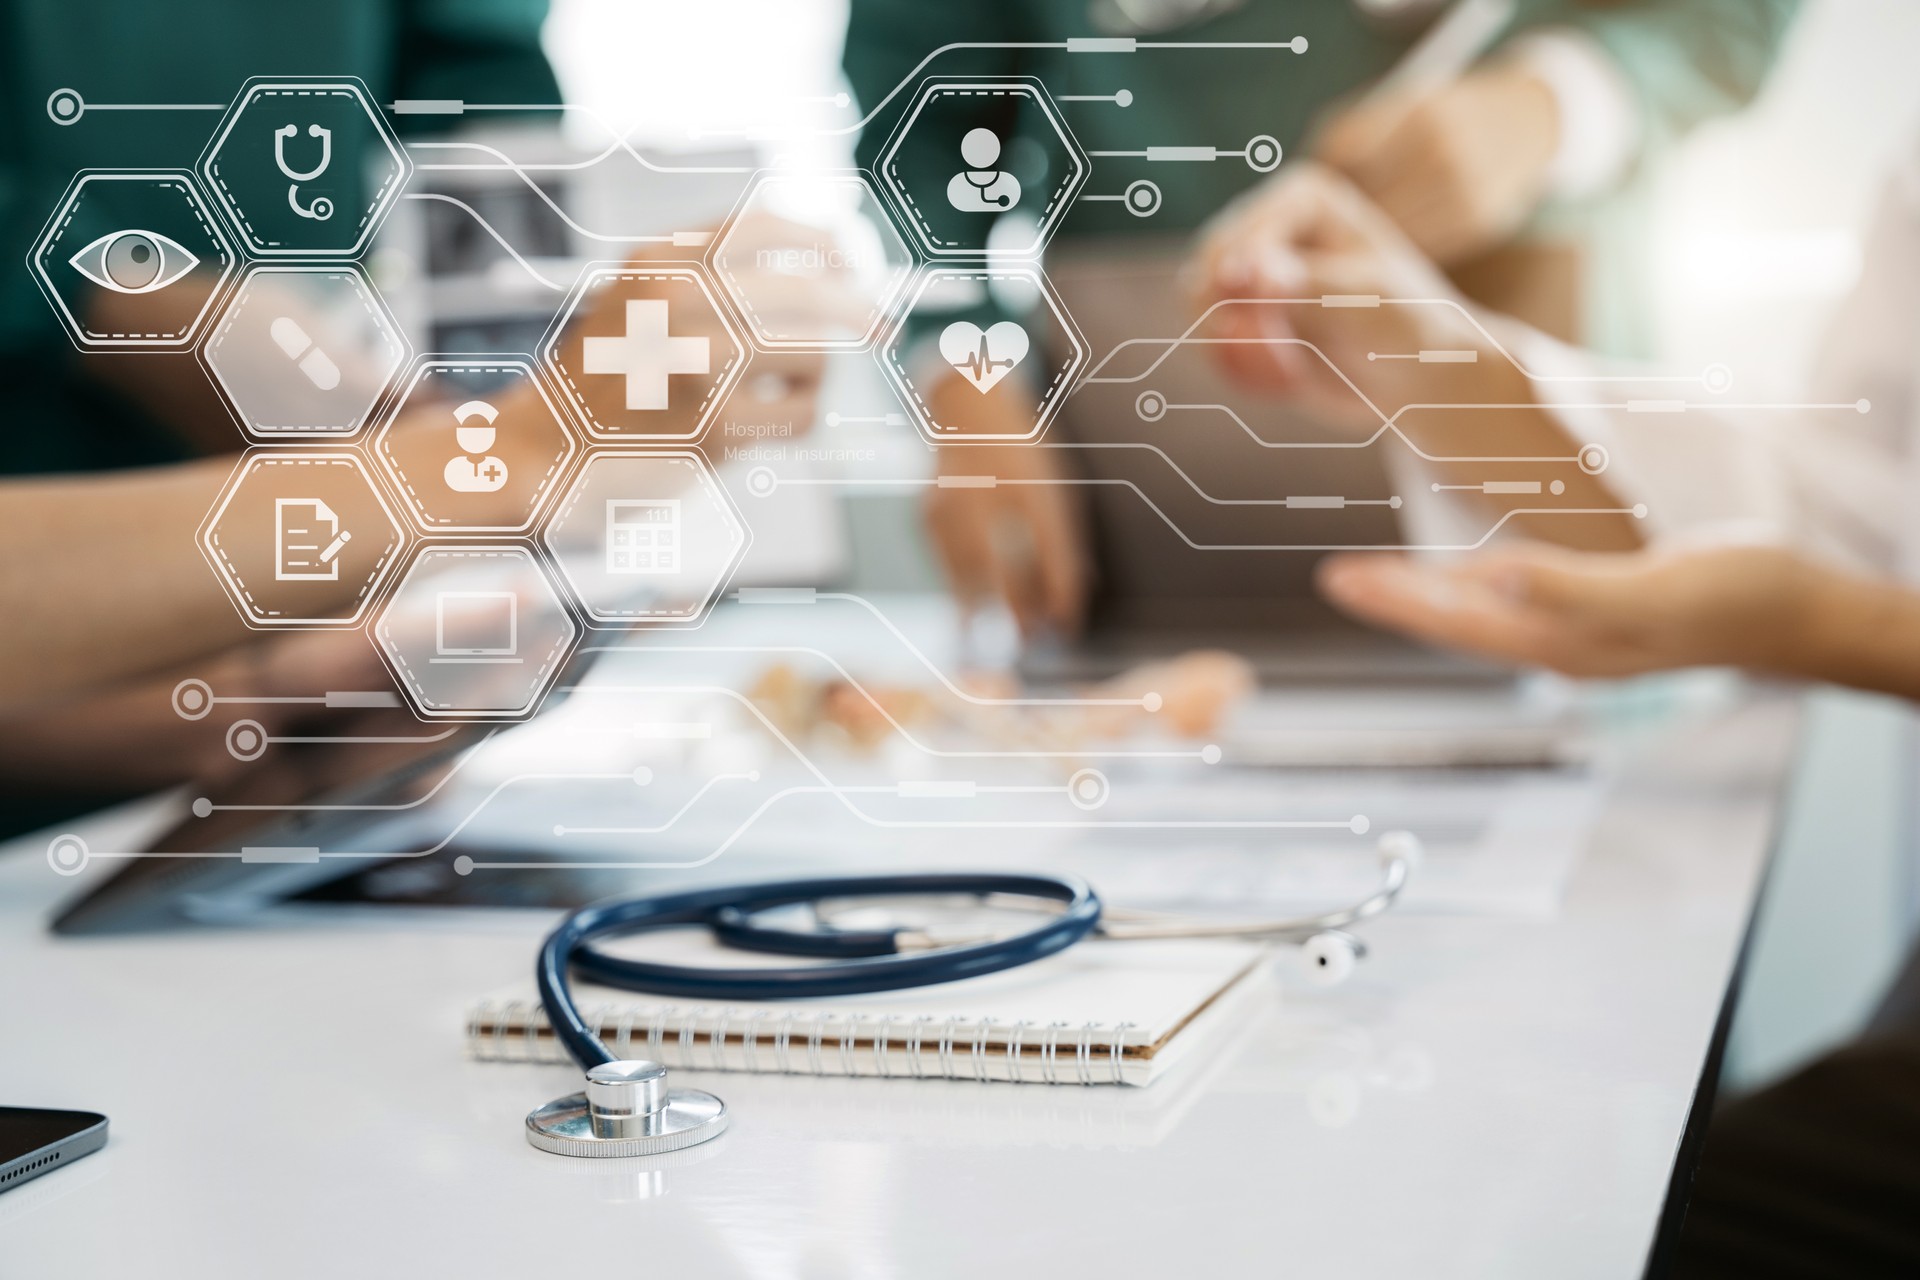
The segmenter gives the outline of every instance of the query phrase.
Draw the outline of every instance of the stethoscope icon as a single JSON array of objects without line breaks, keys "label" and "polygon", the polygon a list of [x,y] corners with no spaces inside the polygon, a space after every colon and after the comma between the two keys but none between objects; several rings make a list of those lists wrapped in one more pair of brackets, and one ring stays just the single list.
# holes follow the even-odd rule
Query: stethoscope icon
[{"label": "stethoscope icon", "polygon": [[274,130],[274,145],[276,162],[282,174],[291,180],[287,196],[289,205],[296,214],[304,218],[322,220],[330,218],[334,210],[333,202],[327,197],[317,197],[304,207],[298,199],[298,184],[316,179],[328,168],[331,158],[331,130],[317,123],[308,125],[307,133],[320,141],[320,162],[310,170],[297,170],[285,158],[285,142],[298,134],[298,125],[289,124]]}]

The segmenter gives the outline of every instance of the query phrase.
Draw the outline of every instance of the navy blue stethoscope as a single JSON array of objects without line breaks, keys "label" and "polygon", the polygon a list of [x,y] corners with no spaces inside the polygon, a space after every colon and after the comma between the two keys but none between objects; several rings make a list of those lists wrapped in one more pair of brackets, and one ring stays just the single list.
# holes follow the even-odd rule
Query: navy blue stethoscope
[{"label": "navy blue stethoscope", "polygon": [[[726,1107],[702,1090],[667,1090],[665,1069],[654,1062],[616,1059],[575,1005],[569,974],[606,986],[698,1000],[755,1001],[837,997],[946,983],[1019,967],[1054,955],[1086,939],[1238,938],[1299,944],[1311,976],[1325,984],[1344,980],[1366,949],[1347,927],[1387,910],[1399,896],[1419,855],[1419,842],[1407,832],[1389,832],[1379,842],[1381,881],[1368,895],[1343,907],[1289,918],[1244,922],[1203,920],[1106,907],[1090,885],[1077,877],[1008,873],[929,873],[795,879],[694,890],[596,903],[569,914],[541,945],[535,974],[539,995],[558,1043],[588,1075],[585,1092],[558,1099],[527,1116],[528,1138],[539,1148],[569,1155],[640,1155],[681,1149],[713,1137],[726,1126]],[[696,967],[614,956],[597,946],[609,939],[672,926],[705,926],[723,946],[818,962],[759,967]],[[841,926],[845,905],[901,897],[958,909],[1038,911],[1036,923],[1009,933],[944,934],[923,924]],[[803,907],[808,927],[793,927],[773,917]]]}]

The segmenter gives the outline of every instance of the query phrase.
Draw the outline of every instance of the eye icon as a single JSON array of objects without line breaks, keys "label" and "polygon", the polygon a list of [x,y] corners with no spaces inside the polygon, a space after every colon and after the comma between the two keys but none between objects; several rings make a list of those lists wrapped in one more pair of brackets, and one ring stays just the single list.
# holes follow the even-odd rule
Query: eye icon
[{"label": "eye icon", "polygon": [[126,294],[143,294],[153,292],[172,284],[198,265],[199,259],[190,250],[161,233],[136,229],[126,229],[102,235],[74,254],[70,261],[75,270],[94,283],[111,290]]}]

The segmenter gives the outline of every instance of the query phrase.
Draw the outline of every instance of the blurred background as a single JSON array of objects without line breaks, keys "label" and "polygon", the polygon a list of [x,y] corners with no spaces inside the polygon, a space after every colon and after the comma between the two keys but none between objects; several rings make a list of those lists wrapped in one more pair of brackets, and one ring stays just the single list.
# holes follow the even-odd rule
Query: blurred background
[{"label": "blurred background", "polygon": [[[1718,361],[1731,367],[1743,399],[1793,398],[1803,383],[1822,325],[1859,270],[1861,231],[1882,175],[1920,125],[1920,85],[1911,52],[1920,47],[1920,7],[1909,0],[1808,0],[1759,99],[1744,113],[1706,125],[1682,142],[1655,187],[1654,243],[1645,258],[1657,362],[1690,371]],[[1846,1036],[1869,1011],[1920,911],[1920,881],[1909,853],[1913,822],[1895,743],[1912,729],[1905,706],[1858,694],[1815,694],[1812,728],[1751,956],[1726,1070],[1739,1088],[1772,1078]],[[853,119],[839,65],[846,6],[827,0],[730,0],[694,5],[605,0],[555,0],[544,41],[568,100],[584,108],[567,121],[576,145],[598,151],[610,122],[644,148],[668,153],[722,150],[752,136],[818,164],[849,164],[854,136],[811,134],[789,145],[777,138],[796,118],[827,125]],[[932,587],[936,577],[926,548],[896,531],[917,528],[911,493],[853,495],[840,513],[795,509],[789,517],[810,536],[775,548],[794,570],[832,567],[863,589]],[[884,414],[897,409],[867,361],[841,361],[823,398],[819,445],[873,452],[866,473],[926,474],[932,457],[913,432],[888,427]],[[726,47],[729,62],[649,56],[676,47]],[[863,526],[895,532],[886,537],[848,537]],[[758,572],[779,576],[783,565],[761,563]]]}]

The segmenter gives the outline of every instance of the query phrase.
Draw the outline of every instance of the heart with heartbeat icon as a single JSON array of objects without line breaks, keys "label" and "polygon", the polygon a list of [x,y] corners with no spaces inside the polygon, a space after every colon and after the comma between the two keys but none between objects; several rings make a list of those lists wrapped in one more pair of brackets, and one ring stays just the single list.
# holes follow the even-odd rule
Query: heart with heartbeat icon
[{"label": "heart with heartbeat icon", "polygon": [[983,393],[988,391],[1025,358],[1029,350],[1029,339],[1025,330],[1014,321],[999,321],[985,330],[970,321],[957,321],[947,326],[940,335],[939,346],[942,357]]}]

